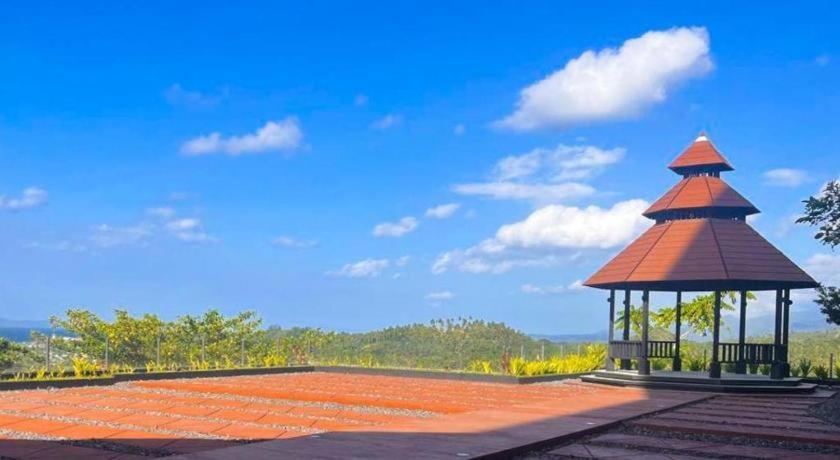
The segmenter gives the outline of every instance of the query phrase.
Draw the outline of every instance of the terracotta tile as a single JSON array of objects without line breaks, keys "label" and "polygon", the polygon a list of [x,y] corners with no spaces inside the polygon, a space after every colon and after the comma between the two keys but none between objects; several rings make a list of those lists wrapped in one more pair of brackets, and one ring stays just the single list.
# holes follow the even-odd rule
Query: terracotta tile
[{"label": "terracotta tile", "polygon": [[155,415],[139,414],[130,414],[113,420],[111,422],[152,428],[157,427],[179,420],[178,418]]},{"label": "terracotta tile", "polygon": [[122,430],[106,427],[98,426],[77,425],[50,432],[50,435],[64,437],[77,440],[88,439],[103,439],[121,431]]}]

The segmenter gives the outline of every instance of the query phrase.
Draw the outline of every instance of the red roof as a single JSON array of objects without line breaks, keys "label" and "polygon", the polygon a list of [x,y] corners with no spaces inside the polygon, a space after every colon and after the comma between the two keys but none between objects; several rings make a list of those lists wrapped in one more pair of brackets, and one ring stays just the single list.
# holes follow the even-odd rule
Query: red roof
[{"label": "red roof", "polygon": [[584,285],[603,288],[666,290],[751,290],[816,287],[817,283],[806,273],[742,220],[703,218],[671,221],[654,225],[586,281]]},{"label": "red roof", "polygon": [[663,212],[673,210],[691,210],[710,207],[734,209],[742,211],[744,215],[754,214],[760,212],[757,208],[720,178],[711,176],[692,176],[682,180],[673,187],[669,191],[646,210],[642,215],[652,218]]},{"label": "red roof", "polygon": [[689,171],[693,169],[702,169],[720,171],[730,171],[734,169],[718,150],[715,147],[704,133],[701,133],[690,146],[677,157],[668,167],[675,172],[681,174]]}]

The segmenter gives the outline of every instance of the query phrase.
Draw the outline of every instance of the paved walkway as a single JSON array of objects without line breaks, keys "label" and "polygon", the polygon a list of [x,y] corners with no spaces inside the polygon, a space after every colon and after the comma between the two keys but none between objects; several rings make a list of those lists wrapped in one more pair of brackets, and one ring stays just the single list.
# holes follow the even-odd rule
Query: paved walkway
[{"label": "paved walkway", "polygon": [[0,392],[0,457],[23,458],[104,458],[137,459],[183,454],[196,459],[249,458],[437,458],[472,457],[538,445],[572,434],[583,434],[616,424],[625,419],[701,400],[708,395],[597,386],[572,382],[561,384],[515,385],[394,377],[310,373],[298,374],[136,382],[114,386],[71,389]]},{"label": "paved walkway", "polygon": [[584,458],[635,459],[682,459],[713,458],[835,460],[840,458],[840,428],[812,416],[808,410],[811,405],[821,402],[833,393],[823,391],[809,396],[767,396],[723,395],[637,420],[630,421],[606,433],[597,435],[557,448],[550,448],[525,457],[535,459]]}]

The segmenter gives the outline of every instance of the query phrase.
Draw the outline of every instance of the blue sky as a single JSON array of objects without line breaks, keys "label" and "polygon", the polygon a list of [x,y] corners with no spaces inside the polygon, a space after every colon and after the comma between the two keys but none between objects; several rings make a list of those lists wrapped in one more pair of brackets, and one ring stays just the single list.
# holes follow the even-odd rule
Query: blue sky
[{"label": "blue sky", "polygon": [[[0,16],[0,247],[5,265],[0,282],[0,317],[35,320],[78,305],[106,314],[115,307],[173,317],[214,307],[229,313],[252,307],[269,323],[361,330],[440,317],[468,316],[503,321],[529,332],[550,334],[598,331],[606,327],[605,293],[576,287],[645,226],[636,216],[643,203],[655,200],[679,179],[664,166],[703,129],[736,167],[724,178],[763,211],[752,225],[821,281],[837,282],[840,256],[812,241],[811,230],[790,225],[803,200],[840,172],[835,135],[839,118],[840,9],[828,2],[734,6],[728,3],[693,3],[691,8],[652,3],[628,8],[618,3],[562,7],[555,2],[437,5],[419,2],[383,7],[381,3],[264,4],[129,2],[77,5],[6,3]],[[797,299],[793,326],[816,327],[824,321],[804,292]],[[751,314],[759,319],[769,311],[760,301]]]}]

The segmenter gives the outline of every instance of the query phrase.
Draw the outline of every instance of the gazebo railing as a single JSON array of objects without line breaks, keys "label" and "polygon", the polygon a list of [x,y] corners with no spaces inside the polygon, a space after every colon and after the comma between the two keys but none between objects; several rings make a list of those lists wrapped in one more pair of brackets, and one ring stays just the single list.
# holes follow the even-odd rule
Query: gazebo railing
[{"label": "gazebo railing", "polygon": [[[745,343],[744,348],[743,361],[748,364],[771,364],[777,362],[785,361],[786,347],[781,345],[758,343]],[[725,363],[734,363],[742,360],[739,352],[741,345],[737,343],[719,343],[719,361]]]},{"label": "gazebo railing", "polygon": [[[643,343],[640,341],[610,341],[609,356],[615,359],[636,359],[642,357],[642,349]],[[676,341],[648,341],[648,358],[671,358],[675,357]]]}]

